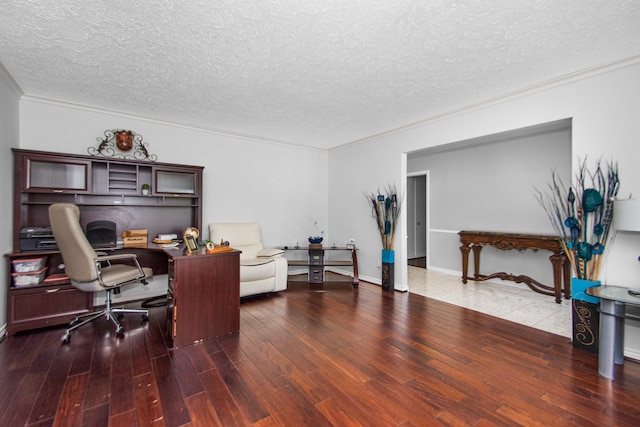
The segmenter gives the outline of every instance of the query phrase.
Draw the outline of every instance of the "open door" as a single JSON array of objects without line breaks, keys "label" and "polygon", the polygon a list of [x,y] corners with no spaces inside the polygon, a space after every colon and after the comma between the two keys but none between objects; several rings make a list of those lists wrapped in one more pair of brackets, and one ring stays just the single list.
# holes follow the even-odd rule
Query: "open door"
[{"label": "open door", "polygon": [[407,239],[407,258],[410,265],[414,265],[421,266],[426,268],[427,244],[427,211],[426,207],[427,197],[427,177],[425,172],[420,174],[412,175],[407,177]]}]

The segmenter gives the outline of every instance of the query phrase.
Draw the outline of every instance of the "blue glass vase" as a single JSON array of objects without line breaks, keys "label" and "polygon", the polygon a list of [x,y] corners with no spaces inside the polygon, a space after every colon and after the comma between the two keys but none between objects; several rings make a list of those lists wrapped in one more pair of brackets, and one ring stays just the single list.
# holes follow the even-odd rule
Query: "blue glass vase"
[{"label": "blue glass vase", "polygon": [[394,292],[394,266],[395,254],[394,250],[382,250],[382,287],[383,291]]},{"label": "blue glass vase", "polygon": [[600,322],[599,315],[599,298],[586,294],[586,289],[592,287],[600,286],[600,282],[574,278],[571,278],[571,284],[572,306],[572,342],[573,346],[595,354],[598,352]]}]

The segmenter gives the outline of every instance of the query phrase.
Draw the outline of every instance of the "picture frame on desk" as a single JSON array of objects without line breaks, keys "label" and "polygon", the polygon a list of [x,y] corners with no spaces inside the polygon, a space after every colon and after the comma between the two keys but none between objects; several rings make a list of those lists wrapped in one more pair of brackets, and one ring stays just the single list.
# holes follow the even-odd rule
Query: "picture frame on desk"
[{"label": "picture frame on desk", "polygon": [[190,254],[197,253],[199,250],[198,245],[193,235],[185,235],[184,238],[186,251]]}]

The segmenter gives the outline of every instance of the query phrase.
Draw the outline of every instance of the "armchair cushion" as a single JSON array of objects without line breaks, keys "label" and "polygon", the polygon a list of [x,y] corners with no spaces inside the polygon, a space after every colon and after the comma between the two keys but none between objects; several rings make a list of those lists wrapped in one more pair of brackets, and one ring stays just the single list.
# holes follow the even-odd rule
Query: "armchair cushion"
[{"label": "armchair cushion", "polygon": [[216,244],[223,240],[228,241],[230,246],[241,251],[240,259],[256,259],[258,251],[263,249],[260,227],[258,223],[218,223],[209,225],[210,236],[210,240]]},{"label": "armchair cushion", "polygon": [[240,263],[241,266],[255,266],[267,264],[272,263],[272,260],[267,257],[261,257],[257,258],[241,260]]},{"label": "armchair cushion", "polygon": [[245,296],[285,290],[287,286],[287,273],[288,267],[286,258],[283,256],[284,250],[272,248],[264,248],[261,235],[260,225],[256,223],[209,223],[210,240],[215,243],[226,241],[235,249],[242,251],[240,255],[240,295]]},{"label": "armchair cushion", "polygon": [[284,252],[282,249],[272,248],[266,248],[261,250],[257,252],[257,257],[268,257],[279,256],[284,254]]},{"label": "armchair cushion", "polygon": [[241,265],[240,269],[241,271],[241,288],[243,283],[248,283],[252,282],[266,279],[275,278],[276,272],[276,265],[271,259],[265,263],[250,265]]}]

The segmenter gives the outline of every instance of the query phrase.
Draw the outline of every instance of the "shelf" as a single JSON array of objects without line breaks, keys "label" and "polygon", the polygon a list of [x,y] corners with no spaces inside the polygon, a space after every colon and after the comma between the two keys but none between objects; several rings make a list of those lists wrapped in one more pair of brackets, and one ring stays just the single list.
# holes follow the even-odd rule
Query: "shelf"
[{"label": "shelf", "polygon": [[124,174],[120,173],[116,174],[110,173],[109,176],[109,180],[112,181],[124,181],[137,182],[137,174],[133,173],[134,174],[128,174],[130,173]]},{"label": "shelf", "polygon": [[[308,283],[311,285],[336,284],[346,284],[353,285],[354,281],[351,276],[347,276],[339,275],[344,278],[334,278],[336,277],[327,278],[322,282],[309,282],[307,274],[299,274],[297,275],[289,275],[287,281],[289,283]],[[337,272],[333,274],[338,275]]]},{"label": "shelf", "polygon": [[[288,281],[292,283],[299,282],[305,282],[311,284],[338,283],[351,283],[355,289],[359,283],[357,263],[357,256],[355,248],[338,247],[334,246],[330,247],[313,248],[299,247],[283,247],[283,251],[305,251],[307,254],[307,260],[296,259],[288,260],[288,267],[306,267],[308,271],[303,280],[301,277],[289,276]],[[349,267],[353,269],[353,276],[346,280],[328,278],[326,274],[325,267]],[[351,260],[337,259],[329,259],[327,252],[334,253],[340,251],[347,252],[350,256]]]},{"label": "shelf", "polygon": [[[322,266],[349,266],[349,267],[353,265],[353,261],[325,260],[322,264]],[[308,266],[311,264],[305,260],[288,260],[288,266]],[[317,267],[318,265],[313,264]]]},{"label": "shelf", "polygon": [[70,280],[60,281],[62,282],[52,283],[48,283],[42,282],[38,284],[32,285],[17,286],[11,285],[10,288],[13,291],[26,291],[28,290],[54,288],[65,285],[71,285]]},{"label": "shelf", "polygon": [[332,246],[328,247],[323,247],[318,249],[314,248],[304,247],[299,246],[297,247],[284,246],[279,248],[286,251],[310,251],[308,250],[318,251],[322,250],[327,251],[353,251],[357,250],[357,248],[353,249],[345,247]]}]

